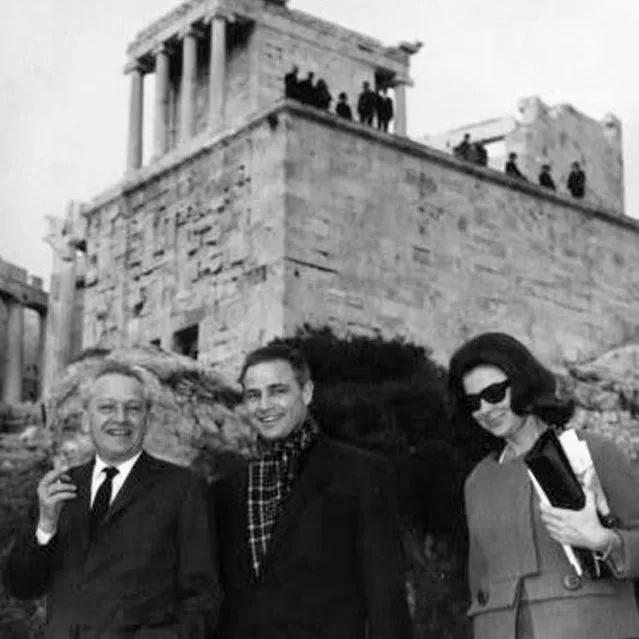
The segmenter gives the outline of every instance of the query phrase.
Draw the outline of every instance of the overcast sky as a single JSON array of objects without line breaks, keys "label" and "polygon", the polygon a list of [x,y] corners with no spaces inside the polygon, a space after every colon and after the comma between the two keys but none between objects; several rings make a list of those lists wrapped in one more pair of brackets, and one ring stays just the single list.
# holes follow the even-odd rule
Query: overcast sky
[{"label": "overcast sky", "polygon": [[[639,218],[639,187],[631,183],[639,177],[639,89],[636,66],[639,55],[639,0],[423,0],[290,0],[289,5],[396,45],[401,40],[422,40],[425,46],[412,62],[412,75],[417,85],[408,91],[408,133],[416,137],[492,117],[515,114],[518,98],[537,94],[548,104],[567,102],[596,119],[612,111],[623,123],[627,213]],[[122,72],[126,47],[137,31],[179,3],[172,0],[3,0],[3,18],[0,28],[0,256],[48,279],[51,260],[50,248],[42,242],[47,214],[63,215],[68,199],[89,199],[119,180],[124,170],[129,84]]]}]

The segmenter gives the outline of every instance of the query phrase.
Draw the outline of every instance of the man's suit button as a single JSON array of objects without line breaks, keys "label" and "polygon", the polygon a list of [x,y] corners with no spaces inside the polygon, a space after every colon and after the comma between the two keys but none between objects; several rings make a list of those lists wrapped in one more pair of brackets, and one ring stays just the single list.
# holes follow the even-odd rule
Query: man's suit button
[{"label": "man's suit button", "polygon": [[489,599],[489,595],[488,591],[484,589],[480,589],[477,594],[477,600],[479,604],[483,606],[487,604]]},{"label": "man's suit button", "polygon": [[571,591],[575,591],[581,588],[582,584],[581,579],[578,575],[574,574],[568,574],[563,577],[563,585],[566,590]]}]

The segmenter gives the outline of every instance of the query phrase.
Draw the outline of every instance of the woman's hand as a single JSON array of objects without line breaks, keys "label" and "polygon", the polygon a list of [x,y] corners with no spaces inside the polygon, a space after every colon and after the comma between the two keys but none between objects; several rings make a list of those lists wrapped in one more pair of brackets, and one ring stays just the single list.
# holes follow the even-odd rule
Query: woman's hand
[{"label": "woman's hand", "polygon": [[557,508],[540,503],[541,518],[551,537],[561,543],[601,552],[606,550],[617,536],[611,530],[607,529],[600,523],[597,512],[593,490],[585,489],[586,503],[583,509],[579,511]]}]

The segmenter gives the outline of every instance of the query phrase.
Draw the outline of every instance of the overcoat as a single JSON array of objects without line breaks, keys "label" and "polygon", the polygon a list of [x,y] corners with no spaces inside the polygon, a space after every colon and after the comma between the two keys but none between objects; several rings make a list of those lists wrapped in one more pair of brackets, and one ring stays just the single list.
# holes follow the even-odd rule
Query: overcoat
[{"label": "overcoat", "polygon": [[524,617],[528,634],[540,639],[626,639],[639,637],[639,622],[632,578],[639,577],[639,475],[627,458],[614,443],[599,436],[585,436],[598,474],[612,511],[620,520],[626,563],[624,577],[595,580],[577,576],[566,558],[561,545],[550,537],[540,518],[538,503],[522,458],[500,463],[497,454],[488,455],[474,470],[465,483],[466,514],[469,532],[469,578],[471,605],[468,614],[472,617],[475,639],[521,639],[515,630]]},{"label": "overcoat", "polygon": [[320,435],[317,441],[303,454],[298,477],[293,484],[290,496],[279,516],[258,579],[254,574],[249,555],[247,501],[248,467],[243,467],[238,472],[211,486],[211,495],[216,521],[221,580],[225,595],[218,635],[219,639],[404,639],[410,636],[404,576],[405,572],[399,527],[383,460]]}]

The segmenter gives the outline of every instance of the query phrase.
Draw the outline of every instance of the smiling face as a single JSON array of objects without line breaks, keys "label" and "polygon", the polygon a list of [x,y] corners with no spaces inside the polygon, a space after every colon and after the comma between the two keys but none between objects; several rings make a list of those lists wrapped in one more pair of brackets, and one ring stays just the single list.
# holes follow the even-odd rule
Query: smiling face
[{"label": "smiling face", "polygon": [[136,378],[118,373],[113,373],[97,378],[87,408],[90,433],[98,455],[107,463],[118,464],[134,456],[141,451],[147,428],[147,407],[142,385]]},{"label": "smiling face", "polygon": [[267,440],[284,439],[300,426],[306,417],[309,404],[312,398],[313,388],[312,382],[308,381],[301,387],[289,362],[284,360],[274,360],[259,363],[247,368],[243,378],[244,401],[253,425],[261,437]]},{"label": "smiling face", "polygon": [[[484,398],[481,399],[479,408],[471,412],[472,417],[485,430],[498,437],[508,440],[521,429],[525,421],[525,416],[518,415],[511,410],[511,388],[507,387],[503,399],[495,403],[491,403]],[[507,381],[507,375],[499,368],[489,365],[481,365],[476,367],[463,376],[462,382],[464,390],[467,395],[476,395],[494,385]]]}]

